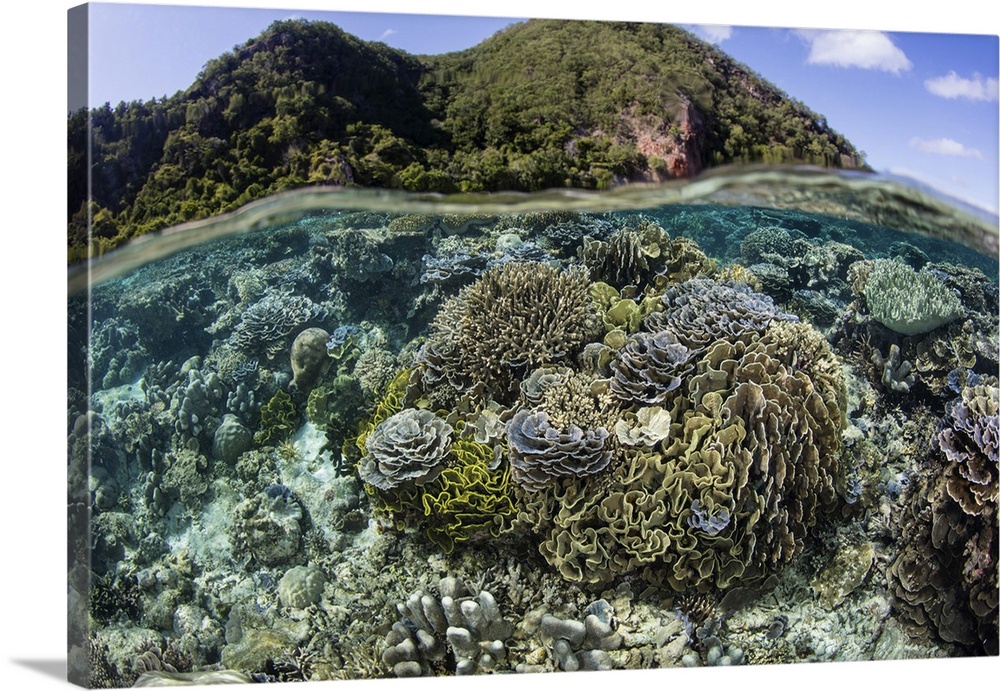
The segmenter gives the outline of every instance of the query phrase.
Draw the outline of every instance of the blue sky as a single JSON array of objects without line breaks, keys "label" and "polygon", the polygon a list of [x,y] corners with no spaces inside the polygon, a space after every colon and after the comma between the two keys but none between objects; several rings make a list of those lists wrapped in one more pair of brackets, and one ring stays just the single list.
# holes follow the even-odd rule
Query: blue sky
[{"label": "blue sky", "polygon": [[[687,28],[713,43],[822,116],[866,154],[868,163],[879,171],[908,176],[995,213],[998,208],[998,37],[867,30],[802,29],[684,24]],[[255,36],[275,20],[293,18],[331,21],[364,40],[381,41],[414,54],[447,52],[473,46],[518,18],[510,17],[426,15],[298,10],[286,2],[286,9],[139,5],[98,3],[91,5],[91,64],[88,102],[92,105],[165,96],[187,87],[207,61]]]}]

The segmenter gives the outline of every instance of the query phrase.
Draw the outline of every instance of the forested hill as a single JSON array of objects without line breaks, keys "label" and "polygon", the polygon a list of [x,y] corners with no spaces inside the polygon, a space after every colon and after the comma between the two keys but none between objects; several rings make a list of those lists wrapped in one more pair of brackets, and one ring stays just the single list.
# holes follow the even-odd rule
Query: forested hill
[{"label": "forested hill", "polygon": [[[227,211],[272,192],[312,184],[353,185],[440,191],[533,190],[565,186],[603,188],[622,183],[694,175],[706,167],[731,162],[806,162],[838,167],[863,166],[859,152],[820,117],[715,48],[677,27],[652,24],[533,20],[510,27],[466,51],[437,56],[413,56],[379,43],[367,43],[326,22],[278,21],[256,38],[209,62],[189,89],[167,98],[78,111],[69,117],[69,240],[72,258],[86,242],[86,217],[92,215],[97,252],[154,229]],[[88,117],[92,125],[92,204],[86,205]]]}]

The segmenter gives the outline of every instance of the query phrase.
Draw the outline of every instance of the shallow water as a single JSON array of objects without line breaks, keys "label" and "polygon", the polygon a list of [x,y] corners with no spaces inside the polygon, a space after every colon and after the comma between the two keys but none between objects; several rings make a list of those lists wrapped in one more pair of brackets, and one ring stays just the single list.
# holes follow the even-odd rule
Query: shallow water
[{"label": "shallow water", "polygon": [[[997,654],[996,582],[998,272],[996,219],[893,180],[831,171],[757,169],[716,173],[691,183],[597,194],[496,195],[468,199],[312,190],[263,200],[229,216],[166,231],[70,273],[69,441],[71,677],[104,686],[128,686],[145,674],[225,673],[249,681],[482,673]],[[445,595],[465,603],[453,622],[458,639],[432,621]]]}]

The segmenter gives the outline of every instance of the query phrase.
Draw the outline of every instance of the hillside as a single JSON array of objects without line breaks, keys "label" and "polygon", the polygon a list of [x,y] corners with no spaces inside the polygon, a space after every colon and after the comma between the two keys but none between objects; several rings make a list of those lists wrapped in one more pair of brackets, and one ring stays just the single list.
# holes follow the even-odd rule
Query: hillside
[{"label": "hillside", "polygon": [[[545,20],[533,20],[510,27],[466,51],[438,56],[413,56],[378,43],[366,43],[326,22],[278,21],[256,38],[208,63],[192,86],[169,98],[78,111],[68,118],[70,260],[84,256],[88,212],[93,222],[95,251],[101,252],[131,237],[172,224],[220,213],[279,190],[314,184],[375,186],[426,191],[534,190],[567,186],[599,189],[627,182],[691,176],[707,167],[730,162],[804,162],[839,167],[863,166],[859,152],[815,114],[712,46],[678,28],[666,25]],[[92,202],[86,205],[88,118],[92,151]]]}]

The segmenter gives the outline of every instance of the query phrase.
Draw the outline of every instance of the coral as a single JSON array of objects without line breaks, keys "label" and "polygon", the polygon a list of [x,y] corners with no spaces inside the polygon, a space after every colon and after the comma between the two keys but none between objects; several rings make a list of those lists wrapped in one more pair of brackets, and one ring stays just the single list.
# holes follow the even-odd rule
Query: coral
[{"label": "coral", "polygon": [[751,232],[745,236],[741,243],[740,250],[741,255],[748,265],[772,261],[772,257],[792,257],[801,256],[808,250],[809,246],[807,242],[800,238],[795,238],[786,230],[776,227],[765,227]]},{"label": "coral", "polygon": [[625,293],[635,295],[661,290],[668,284],[684,281],[699,275],[713,273],[717,264],[705,256],[694,242],[686,238],[671,238],[663,228],[648,220],[643,220],[634,228],[621,229],[611,234],[605,242],[584,237],[581,256],[593,279],[606,282]]},{"label": "coral", "polygon": [[877,349],[873,350],[871,361],[880,375],[879,379],[886,388],[894,392],[908,393],[915,382],[915,377],[912,371],[912,364],[908,361],[901,361],[899,346],[894,343],[890,345],[888,357],[883,357]]},{"label": "coral", "polygon": [[605,447],[609,432],[605,428],[583,429],[572,423],[562,428],[552,425],[547,412],[539,410],[521,409],[513,415],[507,427],[507,439],[510,450],[510,460],[515,481],[522,487],[529,490],[536,490],[565,478],[577,479],[598,473],[606,468],[611,458],[610,450]]},{"label": "coral", "polygon": [[214,434],[212,447],[215,458],[232,465],[244,453],[252,448],[253,442],[253,437],[251,433],[237,416],[232,414],[226,414]]},{"label": "coral", "polygon": [[620,443],[628,447],[641,446],[651,447],[669,436],[670,426],[670,414],[659,406],[639,408],[635,413],[629,412],[615,424],[614,431]]},{"label": "coral", "polygon": [[926,270],[919,272],[902,263],[890,260],[879,259],[872,262],[864,282],[863,293],[872,318],[892,330],[905,335],[925,334],[964,315],[964,310],[958,296],[952,291],[933,273]]},{"label": "coral", "polygon": [[325,574],[320,568],[313,566],[295,566],[285,572],[278,584],[278,594],[283,606],[294,608],[303,609],[320,601],[326,582]]},{"label": "coral", "polygon": [[290,353],[291,368],[293,373],[293,383],[299,391],[309,392],[329,367],[332,361],[327,351],[327,343],[331,335],[320,327],[310,327],[300,332],[293,341]]},{"label": "coral", "polygon": [[291,495],[287,487],[274,485],[246,500],[237,506],[232,526],[233,543],[240,551],[244,551],[264,565],[274,566],[286,563],[298,553],[301,544],[303,511],[301,506]]},{"label": "coral", "polygon": [[[201,497],[209,490],[210,480],[207,472],[209,464],[207,457],[189,449],[175,450],[164,454],[162,465],[164,469],[160,478],[159,487],[173,499],[178,500],[189,508],[196,509],[201,505]],[[161,462],[154,462],[154,468],[161,466]]]},{"label": "coral", "polygon": [[842,603],[846,597],[859,587],[866,577],[872,566],[875,556],[874,546],[869,542],[856,545],[846,545],[839,548],[831,561],[816,578],[812,585],[813,591],[819,603],[826,609],[832,609]]},{"label": "coral", "polygon": [[507,464],[495,469],[489,468],[493,454],[493,447],[473,441],[458,439],[452,445],[451,452],[459,462],[453,467],[446,468],[434,482],[426,487],[421,497],[424,513],[428,520],[427,533],[429,538],[447,553],[452,553],[456,543],[489,537],[498,537],[511,528],[515,514],[513,490],[510,480],[510,468]]},{"label": "coral", "polygon": [[717,339],[735,340],[746,331],[763,331],[774,319],[798,322],[798,317],[781,312],[770,297],[753,292],[747,285],[735,283],[722,284],[708,278],[694,278],[668,288],[661,297],[664,309],[652,313],[644,321],[644,330],[652,332],[671,331],[681,343],[691,350],[700,351]]},{"label": "coral", "polygon": [[518,381],[538,366],[568,363],[597,332],[599,319],[589,294],[586,272],[575,269],[561,271],[544,264],[509,264],[490,270],[477,281],[446,302],[432,323],[432,331],[418,357],[423,387],[447,386],[454,393],[472,389],[474,384],[481,384],[487,393],[500,400],[509,399],[516,393]]},{"label": "coral", "polygon": [[338,361],[346,359],[353,351],[357,349],[362,336],[358,327],[351,325],[342,325],[335,328],[325,344],[329,357]]},{"label": "coral", "polygon": [[241,321],[233,331],[232,338],[235,344],[248,352],[256,354],[262,351],[272,356],[283,350],[288,336],[310,322],[322,320],[327,314],[325,308],[305,296],[282,293],[270,293],[249,307],[243,312]]},{"label": "coral", "polygon": [[936,395],[948,395],[948,375],[956,369],[971,369],[980,364],[973,344],[971,322],[962,323],[957,321],[938,329],[922,338],[917,345],[913,364],[923,383]]},{"label": "coral", "polygon": [[183,383],[174,391],[170,401],[170,411],[175,419],[175,430],[180,435],[191,438],[199,438],[205,430],[215,428],[210,419],[215,417],[215,424],[219,424],[217,416],[222,407],[226,394],[224,385],[218,375],[213,372],[204,373],[200,368],[200,358],[195,357],[184,363],[180,373]]},{"label": "coral", "polygon": [[129,320],[116,317],[110,317],[93,326],[88,352],[91,372],[96,389],[100,388],[105,389],[134,382],[141,373],[149,358],[149,354],[146,348],[141,342],[138,326]]},{"label": "coral", "polygon": [[671,394],[694,370],[694,353],[679,341],[673,331],[663,330],[656,333],[640,332],[630,336],[624,347],[620,349],[611,365],[612,375],[610,386],[615,395],[625,402],[650,405],[666,403]]},{"label": "coral", "polygon": [[572,619],[563,619],[547,613],[542,617],[539,630],[542,641],[549,650],[555,664],[563,671],[587,671],[610,670],[614,665],[608,651],[616,650],[622,646],[623,638],[611,625],[611,606],[604,600],[600,600],[588,606],[583,622]]},{"label": "coral", "polygon": [[989,510],[995,511],[998,493],[998,448],[1000,444],[1000,402],[996,385],[982,384],[964,388],[960,399],[947,406],[948,424],[939,434],[939,444],[949,464],[946,474],[948,495],[968,514],[980,515]]},{"label": "coral", "polygon": [[473,595],[463,582],[453,577],[446,577],[440,581],[438,588],[439,598],[418,589],[403,603],[396,604],[401,619],[393,624],[392,629],[385,639],[382,661],[398,677],[428,676],[432,674],[432,666],[444,662],[450,647],[454,660],[456,674],[465,675],[491,671],[506,659],[506,641],[513,633],[513,626],[501,616],[496,600],[488,591],[482,590]]},{"label": "coral", "polygon": [[443,469],[443,462],[450,450],[452,427],[429,411],[407,408],[395,414],[378,424],[367,438],[365,442],[367,452],[358,465],[358,474],[365,483],[382,490],[394,489],[404,484],[422,486],[435,480]]},{"label": "coral", "polygon": [[259,431],[254,435],[254,442],[259,445],[275,444],[288,437],[298,427],[298,414],[289,394],[280,389],[261,409],[261,422]]},{"label": "coral", "polygon": [[[671,401],[669,435],[653,447],[623,445],[601,476],[576,477],[574,483],[557,483],[546,477],[521,494],[520,525],[542,532],[540,551],[567,581],[601,583],[639,569],[651,583],[668,585],[676,590],[722,588],[759,583],[803,550],[806,534],[823,508],[833,505],[839,469],[839,449],[846,392],[838,362],[823,338],[801,323],[776,321],[764,333],[746,332],[737,341],[717,340],[706,349],[684,389]],[[522,410],[511,419],[508,434],[516,480],[518,440],[510,436],[527,414]],[[576,459],[564,454],[562,462]]]},{"label": "coral", "polygon": [[997,654],[998,595],[996,590],[998,537],[997,498],[998,411],[1000,403],[995,377],[963,389],[961,397],[948,405],[946,425],[937,435],[943,462],[911,482],[900,539],[902,549],[886,571],[894,605],[910,634],[922,638],[934,637],[962,645],[976,653]]}]

